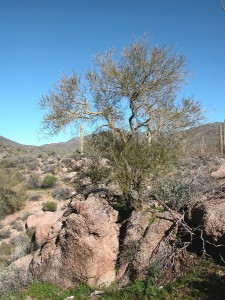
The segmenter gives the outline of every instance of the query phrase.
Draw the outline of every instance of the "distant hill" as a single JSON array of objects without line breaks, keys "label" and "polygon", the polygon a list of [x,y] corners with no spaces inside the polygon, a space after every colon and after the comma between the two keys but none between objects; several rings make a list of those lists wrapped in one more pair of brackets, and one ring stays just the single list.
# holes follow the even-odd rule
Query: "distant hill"
[{"label": "distant hill", "polygon": [[[186,141],[191,147],[195,151],[200,150],[204,142],[204,146],[207,153],[208,152],[219,153],[220,145],[220,126],[224,123],[216,122],[214,123],[210,123],[199,126],[188,131],[188,135],[187,136]],[[59,154],[68,154],[72,153],[78,149],[80,144],[80,138],[73,138],[65,142],[53,143],[49,144],[45,144],[41,146],[35,146],[23,145],[8,139],[0,135],[0,146],[4,146],[16,148],[25,148],[28,150],[40,152],[44,151],[49,152],[53,151]]]},{"label": "distant hill", "polygon": [[196,150],[200,150],[202,146],[204,146],[207,153],[208,152],[219,153],[220,145],[220,125],[223,125],[223,123],[217,122],[213,123],[208,123],[191,129],[188,133],[186,141],[190,144],[192,149],[196,151]]},{"label": "distant hill", "polygon": [[6,138],[2,136],[0,136],[0,144],[4,146],[5,144],[5,146],[20,147],[22,146],[23,148],[24,145],[18,143]]},{"label": "distant hill", "polygon": [[71,153],[79,149],[80,143],[80,138],[76,137],[78,138],[73,138],[67,141],[68,142],[63,142],[47,144],[38,147],[41,149],[45,151],[54,151],[57,153]]}]

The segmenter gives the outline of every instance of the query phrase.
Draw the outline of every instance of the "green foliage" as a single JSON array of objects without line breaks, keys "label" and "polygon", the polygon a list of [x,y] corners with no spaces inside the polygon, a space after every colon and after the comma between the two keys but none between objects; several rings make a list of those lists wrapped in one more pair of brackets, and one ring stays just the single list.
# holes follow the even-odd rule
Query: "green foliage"
[{"label": "green foliage", "polygon": [[[156,282],[156,278],[154,274],[145,281],[138,280],[131,283],[121,290],[116,285],[106,288],[100,288],[104,290],[104,294],[99,297],[100,300],[176,300],[211,299],[220,300],[224,299],[225,285],[224,268],[220,266],[216,265],[209,261],[203,261],[200,265],[194,268],[191,272],[177,280],[171,284],[162,288]],[[93,290],[85,284],[63,291],[53,284],[45,282],[33,282],[25,289],[24,282],[19,283],[18,278],[20,274],[16,272],[14,277],[10,273],[11,277],[6,282],[6,276],[2,276],[0,272],[0,278],[5,285],[4,286],[0,284],[1,291],[12,291],[8,293],[0,293],[0,300],[25,300],[29,296],[36,300],[61,300],[73,295],[75,300],[85,300],[90,298],[90,295]]]},{"label": "green foliage", "polygon": [[[107,172],[103,173],[104,177],[117,183],[123,192],[123,200],[126,206],[128,203],[132,191],[136,191],[138,196],[132,199],[133,205],[137,208],[142,205],[142,194],[145,189],[146,183],[146,179],[150,179],[152,180],[162,174],[167,172],[172,164],[177,161],[178,157],[182,152],[178,142],[173,140],[167,141],[169,140],[162,136],[155,141],[154,140],[149,144],[143,137],[143,135],[130,140],[124,144],[120,138],[113,136],[111,132],[101,132],[101,133],[92,137],[89,142],[89,147],[96,156],[101,157],[101,156],[108,159],[108,165]],[[101,165],[96,163],[94,170],[99,170],[101,173]]]},{"label": "green foliage", "polygon": [[38,300],[50,299],[51,296],[51,299],[56,299],[56,300],[61,298],[59,296],[61,292],[59,288],[57,286],[47,282],[41,282],[43,283],[37,282],[35,282],[28,288],[27,293],[28,295]]},{"label": "green foliage", "polygon": [[57,179],[55,176],[51,175],[46,175],[43,179],[41,186],[43,188],[49,188],[53,187]]},{"label": "green foliage", "polygon": [[5,239],[9,238],[11,233],[10,234],[10,230],[0,230],[0,241],[1,239]]},{"label": "green foliage", "polygon": [[33,189],[39,188],[40,186],[40,180],[39,176],[35,174],[31,174],[28,180],[28,188]]},{"label": "green foliage", "polygon": [[14,248],[15,247],[11,244],[2,243],[0,246],[0,256],[4,256],[3,255],[7,256],[12,254]]},{"label": "green foliage", "polygon": [[[197,125],[202,118],[201,105],[192,98],[178,99],[178,93],[188,74],[184,57],[178,54],[171,48],[157,46],[153,47],[147,37],[146,36],[134,41],[117,54],[113,49],[95,56],[95,67],[87,72],[84,77],[74,72],[71,76],[64,74],[63,78],[54,85],[54,90],[40,99],[40,107],[48,110],[43,119],[43,130],[52,136],[72,124],[78,127],[83,122],[94,122],[98,130],[103,127],[107,130],[99,136],[99,140],[95,144],[96,151],[100,153],[99,158],[108,158],[111,167],[110,178],[116,181],[124,192],[124,200],[129,207],[131,200],[136,209],[142,206],[142,192],[146,180],[157,176],[178,157],[179,146],[185,130]],[[93,169],[92,179],[96,182],[107,174],[95,165]],[[132,199],[131,195],[134,190],[138,196]]]},{"label": "green foliage", "polygon": [[16,260],[27,255],[28,254],[30,254],[32,250],[31,237],[27,234],[29,233],[21,233],[21,234],[16,236],[13,238],[12,238],[11,242],[14,246],[14,251],[11,257],[12,257],[13,260]]},{"label": "green foliage", "polygon": [[195,187],[193,183],[189,181],[184,182],[182,179],[165,179],[163,180],[158,182],[155,186],[155,190],[160,199],[165,203],[171,208],[175,210],[180,211],[188,208],[196,193],[195,192]]},{"label": "green foliage", "polygon": [[74,296],[74,299],[79,300],[89,299],[88,298],[92,291],[92,289],[85,284],[81,284],[75,288],[73,289],[69,289],[65,291],[62,290],[55,285],[51,283],[34,281],[25,291],[17,291],[18,295],[18,298],[16,298],[16,294],[13,290],[11,293],[5,294],[5,296],[0,296],[0,300],[25,300],[28,296],[31,297],[36,300],[62,300],[70,296]]},{"label": "green foliage", "polygon": [[24,227],[22,224],[15,221],[11,222],[10,224],[13,230],[14,229],[18,231],[23,231]]},{"label": "green foliage", "polygon": [[68,199],[71,193],[69,189],[65,188],[56,188],[52,193],[52,197],[58,200],[64,200]]},{"label": "green foliage", "polygon": [[33,194],[35,195],[30,196],[30,200],[32,201],[36,201],[40,200],[41,196],[42,195],[37,194]]},{"label": "green foliage", "polygon": [[11,266],[0,271],[0,299],[3,300],[12,300],[25,299],[24,294],[23,292],[19,292],[23,289],[28,286],[29,283],[31,283],[32,278],[21,269],[16,268]]},{"label": "green foliage", "polygon": [[0,218],[4,217],[4,216],[15,212],[21,209],[23,206],[27,197],[26,196],[25,190],[22,188],[17,189],[16,186],[20,183],[21,179],[20,174],[16,171],[12,170],[2,169],[0,172]]},{"label": "green foliage", "polygon": [[45,202],[41,205],[43,205],[42,210],[45,211],[49,211],[53,212],[57,210],[57,203],[53,201],[48,201],[46,202]]}]

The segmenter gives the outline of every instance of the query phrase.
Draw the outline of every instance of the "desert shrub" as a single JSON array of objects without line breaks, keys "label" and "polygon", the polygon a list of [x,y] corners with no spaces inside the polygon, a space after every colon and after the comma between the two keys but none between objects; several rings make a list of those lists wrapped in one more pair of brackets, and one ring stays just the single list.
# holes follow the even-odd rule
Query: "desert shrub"
[{"label": "desert shrub", "polygon": [[92,155],[90,165],[87,171],[84,175],[90,178],[94,185],[100,182],[104,182],[105,180],[109,179],[110,174],[111,170],[107,164],[104,165],[103,160],[102,158],[96,155]]},{"label": "desert shrub", "polygon": [[56,181],[57,180],[55,176],[51,175],[46,175],[43,179],[41,186],[43,188],[48,188],[53,187]]},{"label": "desert shrub", "polygon": [[2,269],[7,267],[11,262],[11,256],[14,250],[14,246],[10,243],[10,244],[3,242],[2,242],[0,246],[0,270],[2,270]]},{"label": "desert shrub", "polygon": [[31,170],[37,170],[38,168],[38,163],[35,161],[30,162],[28,164],[28,168]]},{"label": "desert shrub", "polygon": [[[25,299],[19,297],[20,292],[19,291],[26,287],[31,283],[33,279],[31,275],[27,273],[24,272],[24,270],[9,266],[9,267],[4,269],[0,271],[0,291],[1,299],[5,299],[9,300],[13,299],[14,300]],[[6,295],[6,298],[2,297],[5,295],[12,292],[13,290],[14,292],[14,297],[8,298]]]},{"label": "desert shrub", "polygon": [[57,162],[53,159],[50,159],[46,162],[49,162],[47,163],[51,165],[56,163]]},{"label": "desert shrub", "polygon": [[70,190],[66,188],[56,188],[52,193],[52,197],[58,200],[65,200],[69,198],[71,193],[70,194]]},{"label": "desert shrub", "polygon": [[26,211],[23,213],[22,220],[25,221],[26,221],[29,216],[35,214],[31,211]]},{"label": "desert shrub", "polygon": [[39,176],[35,174],[31,174],[28,180],[28,188],[32,189],[37,188],[41,187],[40,186],[40,181]]},{"label": "desert shrub", "polygon": [[35,195],[30,196],[30,200],[33,201],[37,201],[42,197],[38,194],[33,194]]},{"label": "desert shrub", "polygon": [[194,185],[192,181],[185,181],[185,182],[180,179],[168,179],[168,178],[158,182],[155,186],[155,190],[160,199],[166,203],[169,207],[175,210],[180,211],[184,209],[188,208],[195,195],[195,189]]},{"label": "desert shrub", "polygon": [[1,259],[0,260],[0,270],[1,270],[9,266],[10,264],[10,260],[5,258]]},{"label": "desert shrub", "polygon": [[55,175],[57,175],[59,172],[59,167],[58,166],[54,166],[53,171],[52,169],[52,174]]},{"label": "desert shrub", "polygon": [[17,165],[17,161],[15,159],[9,158],[10,159],[5,159],[0,162],[0,168],[15,168]]},{"label": "desert shrub", "polygon": [[41,170],[45,173],[52,173],[54,171],[55,165],[49,165],[45,163],[46,164],[44,164],[41,166]]},{"label": "desert shrub", "polygon": [[3,255],[7,256],[11,255],[14,249],[14,246],[11,244],[5,243],[5,242],[1,244],[0,247],[0,253],[1,257]]},{"label": "desert shrub", "polygon": [[1,230],[4,226],[1,222],[0,224],[0,228]]},{"label": "desert shrub", "polygon": [[31,240],[27,233],[23,233],[19,235],[18,235],[11,239],[11,243],[13,244],[14,248],[13,254],[12,255],[12,259],[15,260],[19,259],[19,258],[23,257],[28,254],[31,253],[32,247]]},{"label": "desert shrub", "polygon": [[11,222],[10,224],[13,230],[14,229],[18,231],[23,231],[24,228],[22,224],[15,221]]},{"label": "desert shrub", "polygon": [[21,209],[23,206],[26,199],[26,194],[24,190],[25,189],[16,190],[16,186],[21,180],[21,176],[18,172],[4,169],[5,170],[1,170],[0,175],[0,206],[1,208],[0,213],[0,217],[4,217],[5,215],[13,213]]},{"label": "desert shrub", "polygon": [[56,211],[57,207],[57,203],[53,201],[49,201],[45,202],[41,205],[43,205],[42,210],[45,211],[52,211],[52,212]]},{"label": "desert shrub", "polygon": [[0,230],[0,241],[1,239],[5,239],[9,238],[11,233],[10,234],[10,230]]},{"label": "desert shrub", "polygon": [[[157,140],[152,140],[150,144],[146,141],[140,142],[141,138],[139,140],[138,136],[128,140],[125,145],[120,139],[114,138],[113,134],[109,132],[102,132],[88,140],[88,145],[90,153],[95,153],[95,155],[108,160],[107,172],[103,173],[104,178],[115,182],[120,188],[123,193],[123,203],[130,208],[132,202],[132,206],[138,209],[142,207],[143,203],[142,204],[143,194],[146,189],[146,181],[161,177],[163,174],[168,172],[170,167],[176,162],[179,152],[178,142],[172,140],[169,142],[164,136],[159,136]],[[132,197],[134,191],[137,197]],[[97,165],[96,168],[100,168]]]},{"label": "desert shrub", "polygon": [[15,212],[19,210],[23,207],[24,204],[26,199],[26,195],[24,191],[23,190],[16,192],[15,191],[10,189],[11,188],[4,188],[0,187],[0,205],[1,209],[0,213],[0,217],[4,217],[4,216]]}]

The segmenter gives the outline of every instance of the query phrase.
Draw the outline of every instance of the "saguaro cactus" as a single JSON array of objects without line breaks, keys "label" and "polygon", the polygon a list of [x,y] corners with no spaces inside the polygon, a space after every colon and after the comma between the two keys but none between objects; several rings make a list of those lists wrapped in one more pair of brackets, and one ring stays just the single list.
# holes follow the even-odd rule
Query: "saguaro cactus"
[{"label": "saguaro cactus", "polygon": [[83,124],[81,124],[80,127],[80,154],[83,155],[84,149],[84,133]]},{"label": "saguaro cactus", "polygon": [[200,146],[200,153],[203,155],[204,154],[206,149],[206,145],[204,136],[202,136]]},{"label": "saguaro cactus", "polygon": [[223,126],[224,124],[223,128],[224,132],[223,145],[223,153],[225,153],[225,120],[224,118],[224,122]]},{"label": "saguaro cactus", "polygon": [[221,124],[220,127],[220,152],[222,156],[223,154],[223,146],[224,148],[223,139],[223,129]]}]

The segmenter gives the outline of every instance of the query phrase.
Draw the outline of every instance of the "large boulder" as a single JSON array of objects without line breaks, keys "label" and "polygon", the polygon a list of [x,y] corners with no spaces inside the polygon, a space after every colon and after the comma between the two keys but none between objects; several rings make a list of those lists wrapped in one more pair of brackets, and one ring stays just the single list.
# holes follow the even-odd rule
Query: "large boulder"
[{"label": "large boulder", "polygon": [[222,165],[215,171],[211,173],[211,177],[218,178],[218,179],[225,178],[225,164]]},{"label": "large boulder", "polygon": [[144,234],[146,230],[153,215],[154,214],[150,211],[144,211],[146,212],[138,211],[133,211],[130,217],[127,221],[121,228],[121,233],[123,240],[121,247],[120,252],[118,263],[119,267],[117,273],[117,280],[121,279],[125,272],[131,260],[133,259],[136,252],[139,241]]},{"label": "large boulder", "polygon": [[206,195],[195,204],[192,211],[192,227],[196,227],[196,236],[198,239],[195,238],[195,243],[194,245],[196,249],[200,249],[202,255],[206,254],[212,258],[219,263],[224,264],[225,258],[225,187],[223,186],[218,189],[212,193],[208,195]]},{"label": "large boulder", "polygon": [[200,229],[204,230],[204,234],[212,243],[221,243],[225,245],[225,187],[221,187],[214,192],[210,194],[203,197],[197,202],[193,208],[192,213],[192,222],[194,227],[200,226]]},{"label": "large boulder", "polygon": [[144,214],[136,213],[132,215],[127,230],[127,239],[125,236],[125,251],[128,247],[132,247],[133,255],[129,257],[129,261],[126,265],[126,269],[124,262],[121,266],[118,273],[121,285],[126,285],[130,280],[139,279],[145,279],[149,274],[151,270],[155,269],[155,267],[161,269],[165,267],[170,259],[170,255],[173,250],[172,246],[175,241],[176,234],[175,225],[175,220],[169,212],[148,212]]},{"label": "large boulder", "polygon": [[119,245],[119,226],[116,222],[118,213],[108,204],[106,200],[96,196],[90,195],[85,201],[79,200],[72,202],[69,209],[59,221],[52,226],[45,244],[39,250],[35,252],[31,265],[32,272],[36,278],[56,283],[64,288],[72,287],[76,282],[85,282],[92,286],[109,285],[116,279],[115,268]]},{"label": "large boulder", "polygon": [[47,211],[42,213],[38,215],[31,215],[27,218],[26,225],[27,230],[34,233],[34,240],[35,244],[39,246],[43,244],[46,240],[48,236],[48,234],[52,226],[61,218],[65,211],[66,210],[59,210],[61,211],[51,212]]}]

